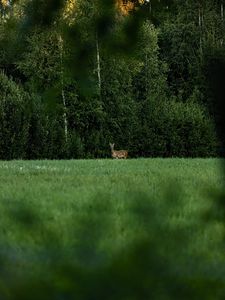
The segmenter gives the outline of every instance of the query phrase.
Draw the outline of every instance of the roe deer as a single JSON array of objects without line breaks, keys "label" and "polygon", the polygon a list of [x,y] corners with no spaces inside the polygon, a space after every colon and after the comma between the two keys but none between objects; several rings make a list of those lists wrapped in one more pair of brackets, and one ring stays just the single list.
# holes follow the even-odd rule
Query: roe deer
[{"label": "roe deer", "polygon": [[111,149],[112,158],[121,159],[123,158],[126,159],[128,155],[128,151],[126,150],[114,150],[114,144],[115,146],[114,142],[112,145],[111,143],[109,144]]}]

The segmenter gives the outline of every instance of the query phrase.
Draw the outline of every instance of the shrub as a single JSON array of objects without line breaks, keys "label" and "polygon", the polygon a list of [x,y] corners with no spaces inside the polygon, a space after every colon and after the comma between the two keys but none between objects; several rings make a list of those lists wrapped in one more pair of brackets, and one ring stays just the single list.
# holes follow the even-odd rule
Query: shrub
[{"label": "shrub", "polygon": [[173,156],[182,157],[200,157],[215,156],[216,154],[218,145],[214,126],[212,121],[204,109],[197,104],[192,102],[178,102],[174,100],[167,101],[154,99],[151,99],[145,110],[148,116],[141,120],[142,124],[139,131],[138,141],[139,145],[139,155],[148,156],[158,156],[169,157]]},{"label": "shrub", "polygon": [[27,95],[22,89],[22,88],[4,74],[0,72],[0,88],[1,92],[0,101],[0,159],[18,159],[24,158],[25,154],[25,149],[24,145],[27,143],[29,123],[27,119],[26,112]]},{"label": "shrub", "polygon": [[209,116],[207,115],[206,111],[197,104],[192,102],[182,103],[184,102],[177,102],[173,100],[169,102],[164,108],[165,109],[164,114],[166,122],[165,123],[166,156],[203,157],[211,156],[215,156],[217,148],[216,135],[213,123]]}]

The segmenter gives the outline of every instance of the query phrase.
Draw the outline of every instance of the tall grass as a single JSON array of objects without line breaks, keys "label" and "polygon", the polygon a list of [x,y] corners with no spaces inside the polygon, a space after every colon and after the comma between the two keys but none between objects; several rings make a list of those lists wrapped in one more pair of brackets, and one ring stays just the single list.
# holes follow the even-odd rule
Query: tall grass
[{"label": "tall grass", "polygon": [[[2,271],[0,290],[5,299],[30,299],[31,293],[37,284],[38,290],[32,299],[128,299],[193,299],[221,299],[224,294],[224,227],[223,212],[218,207],[217,202],[223,191],[224,176],[220,167],[224,160],[214,159],[138,159],[136,160],[90,160],[68,161],[20,161],[0,162],[0,220],[1,242],[0,251]],[[40,288],[43,283],[46,290]]]}]

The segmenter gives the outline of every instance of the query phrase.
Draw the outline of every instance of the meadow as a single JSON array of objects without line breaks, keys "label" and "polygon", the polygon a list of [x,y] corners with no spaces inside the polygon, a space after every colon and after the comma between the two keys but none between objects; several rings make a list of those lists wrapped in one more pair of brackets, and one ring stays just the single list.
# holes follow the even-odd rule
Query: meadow
[{"label": "meadow", "polygon": [[[7,271],[11,270],[14,274],[24,272],[30,273],[40,272],[39,267],[64,262],[73,263],[86,268],[98,268],[109,264],[120,256],[125,254],[144,241],[151,244],[151,260],[157,264],[163,260],[165,265],[176,273],[191,274],[197,270],[196,278],[201,278],[202,274],[214,282],[221,283],[225,260],[224,247],[224,216],[220,201],[224,186],[223,159],[159,159],[98,160],[18,161],[0,161],[0,227],[1,237],[0,258]],[[127,263],[125,268],[129,268],[131,264]],[[147,261],[145,255],[142,260]]]}]

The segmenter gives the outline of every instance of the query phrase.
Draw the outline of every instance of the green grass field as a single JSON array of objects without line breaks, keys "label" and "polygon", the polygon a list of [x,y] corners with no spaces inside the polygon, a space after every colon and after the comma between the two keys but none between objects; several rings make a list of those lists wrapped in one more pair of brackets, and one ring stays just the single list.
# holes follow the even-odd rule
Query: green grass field
[{"label": "green grass field", "polygon": [[0,162],[0,211],[1,251],[2,257],[8,256],[7,263],[18,269],[25,269],[40,263],[48,264],[49,259],[45,254],[47,249],[53,253],[56,262],[59,258],[65,260],[77,260],[77,264],[101,264],[114,259],[117,255],[131,248],[134,244],[146,239],[151,242],[157,254],[169,260],[177,260],[176,265],[183,260],[182,265],[188,265],[192,262],[202,260],[204,264],[212,269],[225,262],[224,241],[224,226],[223,213],[219,206],[218,202],[224,187],[223,160],[215,159],[175,159],[98,160],[44,161],[18,161]]}]

